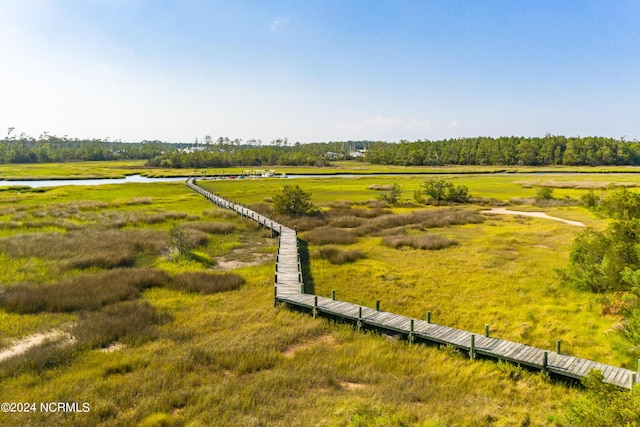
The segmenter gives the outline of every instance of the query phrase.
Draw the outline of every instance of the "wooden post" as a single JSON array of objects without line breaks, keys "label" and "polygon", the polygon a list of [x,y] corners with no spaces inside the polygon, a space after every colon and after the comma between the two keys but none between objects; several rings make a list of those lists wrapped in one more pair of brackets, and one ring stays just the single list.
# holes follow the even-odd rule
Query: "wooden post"
[{"label": "wooden post", "polygon": [[414,319],[410,319],[410,324],[409,337],[409,343],[413,343],[414,341]]},{"label": "wooden post", "polygon": [[557,339],[559,340],[556,340],[556,353],[561,354],[561,340]]},{"label": "wooden post", "polygon": [[380,300],[377,300],[376,303],[376,311],[380,311]]},{"label": "wooden post", "polygon": [[313,317],[314,319],[317,318],[318,308],[318,297],[316,296],[314,296],[314,300]]},{"label": "wooden post", "polygon": [[428,311],[426,313],[426,322],[430,324],[431,322],[431,313],[432,312]]},{"label": "wooden post", "polygon": [[274,283],[278,284],[276,283],[278,283],[277,274],[276,272],[274,278]]},{"label": "wooden post", "polygon": [[358,316],[357,327],[357,331],[360,332],[362,327],[362,307],[359,307]]},{"label": "wooden post", "polygon": [[304,283],[301,283],[300,286],[300,293],[303,294],[305,293]]},{"label": "wooden post", "polygon": [[470,347],[469,356],[471,360],[474,360],[475,358],[475,336],[476,335],[472,334],[470,336]]},{"label": "wooden post", "polygon": [[484,329],[485,337],[489,337],[489,325],[487,324],[486,323]]},{"label": "wooden post", "polygon": [[277,286],[278,285],[274,286],[274,307],[277,307],[278,302],[277,299]]},{"label": "wooden post", "polygon": [[632,373],[630,376],[630,383],[629,385],[632,390],[634,386],[635,386],[637,375],[636,373]]},{"label": "wooden post", "polygon": [[546,350],[543,354],[543,364],[542,362],[543,367],[543,371],[546,372],[547,372],[548,368],[548,353]]},{"label": "wooden post", "polygon": [[336,298],[336,291],[334,290],[332,290],[331,294],[332,300],[334,300],[335,302]]}]

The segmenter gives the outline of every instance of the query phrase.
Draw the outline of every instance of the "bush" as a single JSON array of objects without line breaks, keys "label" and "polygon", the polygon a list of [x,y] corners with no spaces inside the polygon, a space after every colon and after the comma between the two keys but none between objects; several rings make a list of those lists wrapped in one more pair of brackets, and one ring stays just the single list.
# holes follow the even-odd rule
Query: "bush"
[{"label": "bush", "polygon": [[337,248],[329,246],[330,247],[323,247],[319,249],[319,256],[323,259],[327,259],[330,263],[339,265],[342,264],[355,262],[359,259],[365,258],[364,254],[357,250],[341,250]]},{"label": "bush", "polygon": [[400,185],[395,183],[390,186],[388,191],[380,195],[379,199],[388,204],[395,205],[400,199],[402,193],[402,189]]},{"label": "bush", "polygon": [[228,291],[238,289],[244,282],[244,278],[234,273],[212,274],[201,272],[187,272],[174,277],[171,287],[182,291],[195,292],[202,294],[209,294]]},{"label": "bush", "polygon": [[297,185],[285,185],[281,193],[273,197],[273,205],[274,211],[278,214],[283,214],[291,216],[314,215],[312,214],[318,213],[316,207],[310,202],[311,194],[304,191]]},{"label": "bush", "polygon": [[534,198],[536,201],[543,200],[549,200],[553,199],[553,192],[554,192],[553,188],[547,187],[540,187],[536,192],[536,194]]},{"label": "bush", "polygon": [[[635,270],[640,262],[639,255],[636,249],[640,243],[640,219],[631,221],[618,221],[613,223],[603,232],[591,229],[587,229],[578,234],[571,248],[568,273],[568,277],[578,288],[595,292],[622,291],[630,289],[631,285],[625,281],[623,274],[626,269]],[[627,273],[627,277],[633,276]]]},{"label": "bush", "polygon": [[390,247],[399,248],[405,246],[411,247],[415,249],[430,250],[438,250],[457,245],[459,242],[434,234],[426,234],[424,235],[408,235],[404,236],[400,235],[390,236],[383,238],[383,244]]},{"label": "bush", "polygon": [[[439,202],[445,201],[450,202],[467,203],[470,197],[467,187],[462,185],[455,186],[452,182],[441,179],[432,179],[425,182],[422,187],[422,191],[432,200]],[[414,198],[416,198],[416,194],[414,194]]]}]

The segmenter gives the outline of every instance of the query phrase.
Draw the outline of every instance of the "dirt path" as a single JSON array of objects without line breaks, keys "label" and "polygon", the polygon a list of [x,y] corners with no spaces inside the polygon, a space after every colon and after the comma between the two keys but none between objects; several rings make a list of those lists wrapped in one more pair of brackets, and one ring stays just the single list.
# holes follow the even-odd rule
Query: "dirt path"
[{"label": "dirt path", "polygon": [[59,330],[52,330],[47,332],[34,334],[16,342],[13,346],[0,352],[0,361],[25,353],[28,350],[41,344],[47,340],[54,340],[62,338],[66,341],[70,341],[74,338],[67,333]]},{"label": "dirt path", "polygon": [[490,214],[516,215],[534,217],[559,221],[567,224],[582,227],[586,226],[581,222],[569,220],[564,219],[550,216],[542,212],[513,211],[505,208],[494,208],[490,210],[481,211],[481,213]]}]

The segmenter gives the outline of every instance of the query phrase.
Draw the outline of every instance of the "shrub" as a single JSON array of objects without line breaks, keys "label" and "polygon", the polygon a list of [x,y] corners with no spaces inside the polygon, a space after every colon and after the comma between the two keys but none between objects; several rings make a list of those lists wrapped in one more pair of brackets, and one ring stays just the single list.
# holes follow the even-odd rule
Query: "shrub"
[{"label": "shrub", "polygon": [[317,210],[314,205],[310,202],[311,194],[304,191],[297,185],[285,185],[281,193],[273,197],[273,205],[274,211],[278,214],[283,214],[293,216],[311,215],[317,212]]},{"label": "shrub", "polygon": [[190,292],[196,292],[202,294],[209,294],[228,291],[238,289],[244,282],[243,277],[233,273],[216,274],[212,274],[201,272],[187,272],[174,277],[171,287],[180,290]]},{"label": "shrub", "polygon": [[400,199],[402,193],[402,189],[400,185],[395,183],[390,186],[388,191],[380,195],[379,199],[388,204],[395,205]]},{"label": "shrub", "polygon": [[330,247],[323,247],[319,249],[319,256],[323,259],[327,259],[330,263],[339,265],[342,264],[355,262],[359,259],[365,258],[364,254],[357,250],[341,250],[337,248],[329,246]]},{"label": "shrub", "polygon": [[540,187],[536,192],[536,194],[534,198],[536,201],[541,200],[549,200],[553,199],[553,188],[547,187]]},{"label": "shrub", "polygon": [[426,234],[424,235],[408,235],[404,236],[400,235],[390,236],[383,238],[383,244],[390,247],[399,248],[405,246],[411,247],[415,249],[430,250],[438,250],[457,245],[457,241],[445,238],[445,237],[433,234]]},{"label": "shrub", "polygon": [[334,244],[352,244],[356,242],[357,238],[354,234],[347,230],[339,229],[329,226],[325,226],[317,228],[305,233],[305,238],[309,243],[317,245]]},{"label": "shrub", "polygon": [[103,347],[115,341],[133,344],[137,344],[155,337],[157,332],[156,326],[168,321],[168,316],[159,314],[148,302],[138,301],[127,301],[105,307],[102,311],[92,312],[83,312],[72,332],[81,346],[92,348]]},{"label": "shrub", "polygon": [[432,179],[425,182],[422,187],[424,194],[434,201],[439,202],[443,201],[464,203],[468,202],[470,196],[468,192],[468,187],[461,185],[456,186],[452,182],[441,179]]}]

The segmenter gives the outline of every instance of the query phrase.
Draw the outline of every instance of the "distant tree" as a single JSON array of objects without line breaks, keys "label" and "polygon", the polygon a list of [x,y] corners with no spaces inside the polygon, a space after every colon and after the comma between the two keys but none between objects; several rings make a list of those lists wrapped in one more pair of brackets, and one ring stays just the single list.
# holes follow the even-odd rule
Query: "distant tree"
[{"label": "distant tree", "polygon": [[439,202],[443,201],[464,203],[469,201],[470,196],[467,187],[462,185],[455,186],[452,182],[442,179],[432,179],[425,182],[422,187],[424,194],[434,201]]},{"label": "distant tree", "polygon": [[541,187],[536,191],[535,200],[539,201],[540,200],[549,200],[553,199],[553,192],[554,192],[553,188],[547,187]]},{"label": "distant tree", "polygon": [[311,194],[304,191],[297,185],[284,185],[282,192],[273,197],[273,203],[274,211],[279,214],[284,214],[294,216],[312,215],[317,212],[316,207],[310,202]]},{"label": "distant tree", "polygon": [[394,183],[389,190],[379,196],[379,199],[391,205],[396,204],[399,200],[402,192],[402,188],[398,183]]},{"label": "distant tree", "polygon": [[192,250],[196,248],[198,244],[197,241],[192,234],[182,227],[178,225],[174,225],[170,230],[169,235],[169,245],[170,243],[169,251],[170,255],[177,252],[178,255],[184,255],[189,254]]}]

